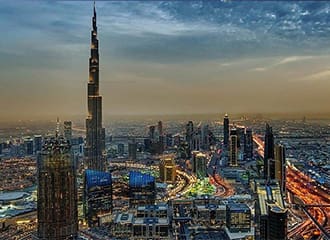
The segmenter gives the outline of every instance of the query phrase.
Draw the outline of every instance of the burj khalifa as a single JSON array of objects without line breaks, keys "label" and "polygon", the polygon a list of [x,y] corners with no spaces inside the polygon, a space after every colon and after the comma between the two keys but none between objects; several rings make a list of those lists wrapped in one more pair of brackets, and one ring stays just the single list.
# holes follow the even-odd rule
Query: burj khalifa
[{"label": "burj khalifa", "polygon": [[95,4],[94,2],[94,12],[92,20],[91,42],[89,63],[89,67],[88,96],[88,115],[86,121],[86,132],[85,153],[85,157],[88,169],[103,171],[105,170],[105,159],[104,155],[105,149],[105,130],[102,126],[102,97],[99,93],[99,43],[97,35],[96,13]]}]

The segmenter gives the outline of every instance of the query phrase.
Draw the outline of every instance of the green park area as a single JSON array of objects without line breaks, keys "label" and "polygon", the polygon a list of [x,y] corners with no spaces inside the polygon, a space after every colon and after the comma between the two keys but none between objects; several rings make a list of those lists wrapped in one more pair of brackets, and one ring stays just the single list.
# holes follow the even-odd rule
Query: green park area
[{"label": "green park area", "polygon": [[195,197],[199,195],[213,195],[216,191],[216,187],[212,185],[209,181],[209,178],[205,178],[203,179],[198,179],[197,181],[191,189],[187,192],[186,196],[189,197]]}]

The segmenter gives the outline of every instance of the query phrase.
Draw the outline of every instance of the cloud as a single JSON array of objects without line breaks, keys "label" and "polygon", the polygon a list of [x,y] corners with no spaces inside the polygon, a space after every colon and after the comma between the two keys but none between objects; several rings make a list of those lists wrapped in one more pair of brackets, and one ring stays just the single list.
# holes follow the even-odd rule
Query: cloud
[{"label": "cloud", "polygon": [[325,70],[318,72],[308,75],[300,80],[295,80],[298,81],[309,81],[326,80],[330,80],[330,69],[325,69]]}]

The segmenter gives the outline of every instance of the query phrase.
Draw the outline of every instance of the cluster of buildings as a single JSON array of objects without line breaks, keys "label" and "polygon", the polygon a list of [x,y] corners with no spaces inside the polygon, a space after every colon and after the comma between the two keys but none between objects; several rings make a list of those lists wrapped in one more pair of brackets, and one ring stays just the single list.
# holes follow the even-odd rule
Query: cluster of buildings
[{"label": "cluster of buildings", "polygon": [[[92,20],[91,43],[89,66],[88,97],[88,116],[86,120],[86,142],[81,138],[75,139],[72,135],[72,123],[68,121],[64,122],[64,133],[61,137],[58,124],[55,136],[49,136],[44,139],[40,136],[25,139],[19,146],[23,148],[26,155],[38,154],[37,163],[38,189],[37,204],[38,226],[35,239],[79,239],[77,164],[74,153],[84,157],[82,198],[84,223],[90,229],[96,229],[101,226],[108,226],[107,233],[113,239],[188,239],[210,228],[222,235],[217,239],[257,239],[264,240],[287,239],[287,210],[283,199],[285,194],[285,149],[283,145],[275,144],[272,129],[267,123],[266,128],[262,175],[255,179],[248,178],[245,187],[249,188],[250,198],[230,198],[205,196],[201,197],[171,200],[164,202],[156,201],[156,178],[150,174],[135,170],[130,171],[128,177],[129,209],[113,213],[113,177],[108,168],[105,141],[105,129],[102,125],[102,97],[99,93],[99,57],[95,6]],[[214,135],[207,124],[195,126],[191,120],[185,125],[185,141],[178,135],[164,134],[162,121],[149,127],[148,137],[143,140],[143,150],[152,154],[162,154],[166,148],[175,145],[179,158],[190,159],[191,173],[201,180],[210,176],[210,158],[208,154],[217,143]],[[254,160],[254,143],[252,130],[241,126],[230,124],[228,115],[225,115],[223,125],[223,140],[221,158],[230,169],[229,175],[241,173],[240,164]],[[177,165],[172,155],[165,155],[159,162],[159,181],[175,185],[177,178]],[[140,144],[133,138],[128,142],[128,159],[136,160]],[[21,151],[16,149],[16,144],[2,145],[0,155],[13,150],[18,157]],[[118,153],[124,155],[124,145],[118,143]]]}]

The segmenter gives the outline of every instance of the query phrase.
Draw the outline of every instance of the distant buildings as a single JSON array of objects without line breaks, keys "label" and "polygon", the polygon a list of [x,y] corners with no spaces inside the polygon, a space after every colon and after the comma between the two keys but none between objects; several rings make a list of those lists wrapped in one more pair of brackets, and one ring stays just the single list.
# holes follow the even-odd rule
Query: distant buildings
[{"label": "distant buildings", "polygon": [[130,207],[135,207],[143,205],[147,205],[154,204],[156,196],[156,191],[155,178],[149,174],[145,174],[137,171],[130,171],[129,176],[129,187]]},{"label": "distant buildings", "polygon": [[111,173],[93,170],[86,169],[84,179],[84,214],[88,224],[90,227],[97,226],[101,225],[103,217],[111,214],[112,210],[112,182]]},{"label": "distant buildings", "polygon": [[39,239],[59,240],[66,239],[75,239],[77,236],[78,227],[77,210],[77,196],[76,175],[76,171],[70,147],[67,143],[66,140],[60,137],[47,139],[38,158],[38,230],[37,234]]},{"label": "distant buildings", "polygon": [[207,178],[207,168],[208,160],[206,155],[202,153],[197,151],[193,151],[192,153],[192,157],[191,161],[192,165],[192,170],[196,175],[199,179],[204,179],[206,176]]},{"label": "distant buildings", "polygon": [[173,156],[166,156],[162,159],[161,159],[159,167],[160,175],[160,179],[162,182],[171,183],[175,183],[176,175],[176,166],[175,161]]}]

